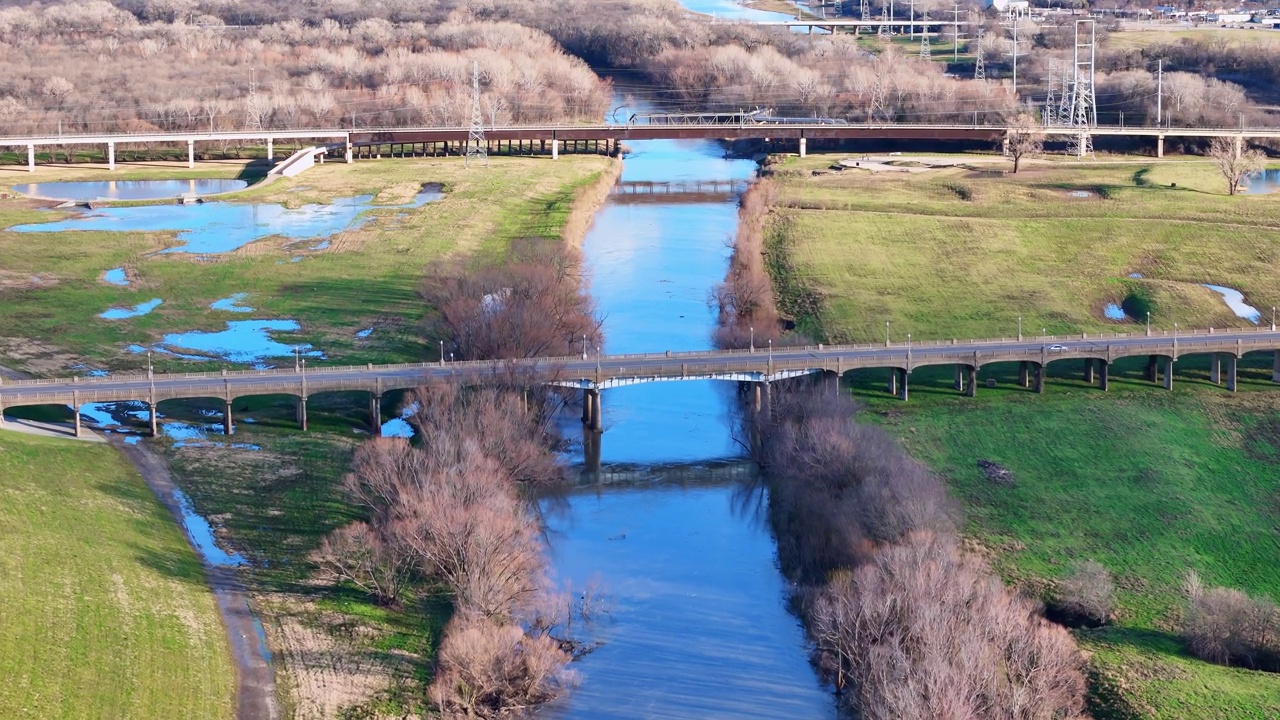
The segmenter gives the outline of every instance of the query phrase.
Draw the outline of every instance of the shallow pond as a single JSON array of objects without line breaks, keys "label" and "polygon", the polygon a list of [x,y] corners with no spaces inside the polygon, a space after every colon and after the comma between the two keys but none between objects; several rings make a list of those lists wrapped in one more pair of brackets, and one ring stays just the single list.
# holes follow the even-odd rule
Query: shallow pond
[{"label": "shallow pond", "polygon": [[1261,172],[1251,176],[1246,181],[1246,192],[1253,194],[1263,194],[1273,192],[1280,187],[1280,169],[1266,169]]},{"label": "shallow pond", "polygon": [[239,304],[247,297],[248,293],[241,292],[235,293],[230,296],[211,303],[210,308],[214,310],[237,313],[252,313],[255,308]]},{"label": "shallow pond", "polygon": [[15,192],[48,199],[82,202],[98,200],[148,200],[174,198],[190,193],[203,196],[240,190],[248,186],[248,181],[233,179],[174,179],[176,180],[98,181],[35,183],[12,186]]},{"label": "shallow pond", "polygon": [[359,228],[369,221],[369,216],[362,216],[367,210],[386,207],[415,208],[444,197],[435,190],[418,194],[409,204],[390,206],[373,205],[371,195],[336,199],[330,204],[310,204],[293,209],[277,204],[250,204],[217,202],[186,206],[160,205],[100,209],[86,212],[61,221],[14,226],[10,230],[21,232],[101,231],[132,232],[174,232],[183,244],[163,250],[161,254],[174,253],[215,254],[230,252],[262,238],[276,236],[298,239],[322,238],[341,231]]},{"label": "shallow pond", "polygon": [[1204,284],[1203,286],[1220,294],[1227,305],[1238,317],[1248,320],[1255,325],[1261,320],[1261,312],[1256,308],[1246,303],[1243,294],[1235,289],[1223,286],[1208,284]]},{"label": "shallow pond", "polygon": [[123,267],[106,270],[103,276],[103,281],[109,284],[120,286],[126,286],[130,284],[126,273]]},{"label": "shallow pond", "polygon": [[1121,306],[1115,303],[1106,303],[1103,309],[1104,315],[1107,319],[1119,321],[1123,321],[1129,319],[1127,315]]},{"label": "shallow pond", "polygon": [[166,334],[156,346],[149,348],[132,344],[128,349],[135,353],[152,351],[190,360],[223,360],[240,363],[249,363],[260,367],[270,358],[294,357],[295,349],[302,358],[324,358],[322,352],[305,343],[288,344],[277,341],[273,334],[295,332],[301,329],[299,323],[292,320],[245,320],[241,321],[229,321],[225,330],[214,332],[196,331]]}]

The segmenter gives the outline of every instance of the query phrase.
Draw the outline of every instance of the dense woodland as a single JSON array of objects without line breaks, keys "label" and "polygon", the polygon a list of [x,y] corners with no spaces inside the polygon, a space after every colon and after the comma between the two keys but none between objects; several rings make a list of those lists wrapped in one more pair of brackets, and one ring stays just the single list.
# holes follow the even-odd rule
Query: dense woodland
[{"label": "dense woodland", "polygon": [[[635,73],[653,85],[656,101],[671,109],[772,109],[780,115],[872,120],[997,122],[1020,107],[1007,82],[1013,48],[1009,29],[970,6],[969,18],[983,24],[985,36],[960,38],[968,59],[952,64],[918,59],[912,49],[844,35],[801,35],[747,25],[691,19],[674,0],[614,0],[604,3],[531,3],[502,0],[355,3],[341,0],[295,3],[214,0],[94,0],[10,5],[0,10],[0,121],[9,133],[268,128],[344,126],[462,125],[470,121],[473,68],[479,72],[484,116],[492,124],[598,120],[606,112],[613,92],[605,75],[619,71]],[[1104,31],[1097,78],[1101,122],[1154,123],[1157,61],[1163,61],[1166,121],[1192,125],[1270,124],[1270,117],[1254,107],[1269,98],[1280,77],[1280,52],[1189,40],[1121,51],[1107,48]],[[1020,101],[1038,106],[1060,97],[1070,64],[1071,27],[1023,20],[1019,26]],[[992,81],[972,81],[972,54],[982,52]]]}]

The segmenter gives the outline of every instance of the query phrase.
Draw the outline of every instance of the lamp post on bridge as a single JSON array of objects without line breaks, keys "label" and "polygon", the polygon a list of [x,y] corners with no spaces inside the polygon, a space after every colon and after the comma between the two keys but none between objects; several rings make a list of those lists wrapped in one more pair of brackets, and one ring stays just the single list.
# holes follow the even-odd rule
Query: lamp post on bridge
[{"label": "lamp post on bridge", "polygon": [[890,321],[886,320],[885,322],[886,334],[886,344],[885,342],[886,347],[890,347]]},{"label": "lamp post on bridge", "polygon": [[148,370],[147,374],[149,379],[153,379],[152,351],[148,351],[147,355],[148,363]]},{"label": "lamp post on bridge", "polygon": [[444,347],[444,342],[441,338],[439,341],[440,352],[439,353],[439,363],[443,368],[445,358]]},{"label": "lamp post on bridge", "polygon": [[[749,328],[750,332],[750,338],[749,351],[754,353],[754,327],[752,326]],[[1273,316],[1274,314],[1274,307],[1273,309]],[[1274,328],[1274,321],[1273,323],[1273,330]]]},{"label": "lamp post on bridge", "polygon": [[587,335],[583,334],[582,338],[583,340],[582,359],[586,361],[588,357],[587,350]]},{"label": "lamp post on bridge", "polygon": [[1151,314],[1149,310],[1146,313],[1146,336],[1150,336],[1151,332],[1151,328],[1150,319]]},{"label": "lamp post on bridge", "polygon": [[1022,328],[1022,318],[1020,315],[1018,318],[1018,341],[1022,341],[1023,337]]},{"label": "lamp post on bridge", "polygon": [[1271,329],[1273,332],[1276,331],[1276,306],[1272,306],[1272,316]]},{"label": "lamp post on bridge", "polygon": [[299,346],[295,344],[294,348],[295,355],[295,372],[299,372],[300,368],[300,353]]}]

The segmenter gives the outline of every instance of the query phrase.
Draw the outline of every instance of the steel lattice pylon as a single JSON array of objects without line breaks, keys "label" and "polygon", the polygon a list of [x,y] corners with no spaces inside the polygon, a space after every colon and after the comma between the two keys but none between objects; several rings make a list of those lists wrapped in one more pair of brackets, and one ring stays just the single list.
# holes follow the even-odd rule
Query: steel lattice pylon
[{"label": "steel lattice pylon", "polygon": [[485,167],[489,166],[486,140],[484,135],[483,118],[480,101],[480,88],[478,62],[473,62],[473,96],[471,124],[467,142],[466,153],[464,161],[464,167],[469,167],[473,158],[484,160]]},{"label": "steel lattice pylon", "polygon": [[977,38],[975,56],[975,63],[974,80],[986,80],[985,75],[984,54],[982,45],[983,37],[983,31],[980,27],[977,33]]},{"label": "steel lattice pylon", "polygon": [[919,54],[920,59],[927,60],[931,60],[931,51],[928,30],[928,17],[927,13],[923,16],[924,29],[921,34],[921,42]]},{"label": "steel lattice pylon", "polygon": [[[1093,154],[1092,140],[1090,129],[1097,126],[1097,110],[1095,89],[1094,62],[1096,51],[1096,26],[1094,20],[1076,20],[1075,27],[1074,60],[1072,73],[1073,79],[1070,111],[1068,125],[1079,130],[1069,145],[1069,151],[1074,153],[1078,159]],[[1082,40],[1082,26],[1088,23],[1087,36]]]}]

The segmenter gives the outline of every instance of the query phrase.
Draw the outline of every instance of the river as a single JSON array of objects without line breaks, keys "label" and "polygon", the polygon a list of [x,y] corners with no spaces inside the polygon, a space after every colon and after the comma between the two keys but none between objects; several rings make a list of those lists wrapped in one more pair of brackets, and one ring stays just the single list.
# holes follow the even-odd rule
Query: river
[{"label": "river", "polygon": [[[601,463],[639,468],[642,481],[580,488],[560,499],[544,501],[549,551],[557,579],[578,588],[598,581],[611,609],[591,622],[585,636],[600,645],[575,664],[581,685],[541,715],[565,720],[610,718],[834,718],[834,699],[812,671],[802,625],[787,609],[788,588],[777,567],[775,540],[760,509],[765,500],[736,481],[718,479],[713,462],[743,455],[731,435],[731,383],[683,381],[604,390]],[[711,288],[723,279],[737,222],[737,197],[715,202],[633,204],[614,196],[600,209],[582,245],[591,290],[603,319],[607,352],[708,349],[716,318],[707,301]],[[648,141],[631,143],[622,181],[747,180],[756,174],[754,162],[725,159],[719,145],[704,141]],[[661,480],[663,466],[685,464],[678,481]]]}]

